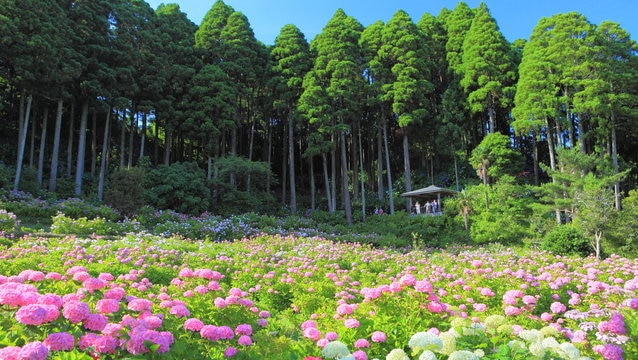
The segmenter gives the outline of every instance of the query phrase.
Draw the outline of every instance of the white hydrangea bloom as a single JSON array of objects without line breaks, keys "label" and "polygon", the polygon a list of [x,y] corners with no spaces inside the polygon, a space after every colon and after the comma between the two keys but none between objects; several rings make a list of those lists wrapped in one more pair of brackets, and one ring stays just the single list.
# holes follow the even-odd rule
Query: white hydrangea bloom
[{"label": "white hydrangea bloom", "polygon": [[474,354],[473,352],[466,350],[459,350],[459,351],[452,352],[448,358],[448,360],[479,360],[479,357]]},{"label": "white hydrangea bloom", "polygon": [[564,342],[560,344],[560,348],[562,352],[563,356],[564,356],[568,359],[572,360],[577,360],[581,359],[580,353],[579,349],[575,347],[572,343],[566,342]]},{"label": "white hydrangea bloom", "polygon": [[541,343],[546,349],[550,349],[553,351],[554,349],[558,349],[560,345],[557,340],[553,337],[546,337],[548,338],[544,338]]},{"label": "white hydrangea bloom", "polygon": [[435,334],[428,332],[418,332],[413,335],[408,342],[408,346],[415,351],[424,350],[440,350],[443,346],[443,341]]},{"label": "white hydrangea bloom", "polygon": [[350,352],[345,344],[339,341],[332,341],[326,344],[322,350],[322,356],[329,359],[339,359],[348,355],[350,355]]},{"label": "white hydrangea bloom", "polygon": [[519,333],[519,337],[524,340],[530,343],[534,343],[542,341],[543,337],[544,337],[540,331],[535,329],[530,329],[532,330],[523,330]]},{"label": "white hydrangea bloom", "polygon": [[432,351],[428,350],[426,350],[419,356],[418,360],[436,360],[436,356]]},{"label": "white hydrangea bloom", "polygon": [[386,356],[386,360],[410,360],[407,354],[401,349],[394,349]]},{"label": "white hydrangea bloom", "polygon": [[529,351],[535,356],[541,358],[543,358],[546,352],[546,350],[542,344],[541,342],[534,342],[529,345]]}]

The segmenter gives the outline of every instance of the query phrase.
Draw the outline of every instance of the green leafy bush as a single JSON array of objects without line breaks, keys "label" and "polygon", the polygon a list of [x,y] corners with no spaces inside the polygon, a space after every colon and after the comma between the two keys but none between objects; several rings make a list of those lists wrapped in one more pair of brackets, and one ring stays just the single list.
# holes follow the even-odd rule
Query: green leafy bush
[{"label": "green leafy bush", "polygon": [[78,198],[69,198],[57,202],[54,206],[55,212],[60,212],[69,217],[77,219],[82,217],[91,219],[102,218],[111,221],[117,221],[121,216],[116,210],[108,206],[101,204],[93,204]]},{"label": "green leafy bush", "polygon": [[16,215],[3,209],[0,209],[0,232],[13,232],[18,228],[20,223],[17,218]]},{"label": "green leafy bush", "polygon": [[553,253],[561,255],[575,255],[586,256],[591,253],[591,247],[587,238],[579,228],[569,224],[567,225],[560,225],[553,228],[545,237],[541,243],[541,249],[553,252]]},{"label": "green leafy bush", "polygon": [[145,174],[144,169],[138,167],[134,167],[129,169],[121,169],[114,172],[110,177],[105,192],[105,202],[109,205],[117,209],[123,214],[129,216],[133,215],[137,210],[144,206],[144,188],[143,183]]},{"label": "green leafy bush", "polygon": [[206,211],[209,203],[210,195],[210,191],[207,186],[206,180],[206,176],[203,170],[198,167],[196,163],[176,163],[169,165],[161,165],[156,168],[149,171],[148,172],[144,182],[146,203],[153,207],[162,210],[171,209],[181,213],[196,215]]}]

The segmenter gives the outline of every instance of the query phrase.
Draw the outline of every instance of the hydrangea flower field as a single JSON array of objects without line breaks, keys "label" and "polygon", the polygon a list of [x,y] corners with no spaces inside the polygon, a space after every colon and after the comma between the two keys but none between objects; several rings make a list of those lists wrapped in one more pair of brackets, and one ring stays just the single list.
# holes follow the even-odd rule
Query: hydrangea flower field
[{"label": "hydrangea flower field", "polygon": [[380,359],[397,360],[420,359],[638,359],[638,261],[612,256],[604,260],[560,257],[538,251],[519,256],[511,250],[458,248],[454,251],[396,251],[311,237],[260,235],[234,242],[202,242],[140,234],[123,236],[116,239],[64,237],[50,238],[28,235],[0,251],[0,359],[305,359]]}]

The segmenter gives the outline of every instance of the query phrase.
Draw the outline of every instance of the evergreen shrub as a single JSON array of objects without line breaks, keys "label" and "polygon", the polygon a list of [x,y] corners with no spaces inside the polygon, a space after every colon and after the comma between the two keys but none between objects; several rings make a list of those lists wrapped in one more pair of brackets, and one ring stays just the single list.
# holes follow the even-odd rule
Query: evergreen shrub
[{"label": "evergreen shrub", "polygon": [[592,250],[588,239],[580,229],[570,224],[555,226],[544,238],[541,243],[541,249],[561,255],[573,255],[586,256],[591,253]]}]

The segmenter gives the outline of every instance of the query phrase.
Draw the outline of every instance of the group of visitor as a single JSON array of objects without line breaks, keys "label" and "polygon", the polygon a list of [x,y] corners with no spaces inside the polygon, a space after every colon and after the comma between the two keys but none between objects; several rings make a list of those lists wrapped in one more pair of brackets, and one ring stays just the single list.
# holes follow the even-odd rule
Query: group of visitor
[{"label": "group of visitor", "polygon": [[435,200],[431,201],[433,202],[428,201],[423,205],[421,205],[419,201],[416,202],[414,206],[414,213],[419,214],[425,213],[426,214],[436,214],[441,212],[439,201]]}]

